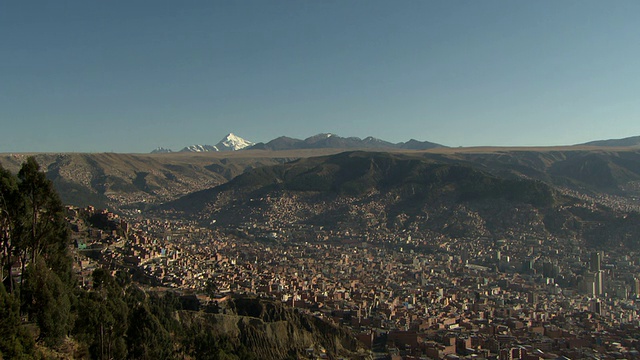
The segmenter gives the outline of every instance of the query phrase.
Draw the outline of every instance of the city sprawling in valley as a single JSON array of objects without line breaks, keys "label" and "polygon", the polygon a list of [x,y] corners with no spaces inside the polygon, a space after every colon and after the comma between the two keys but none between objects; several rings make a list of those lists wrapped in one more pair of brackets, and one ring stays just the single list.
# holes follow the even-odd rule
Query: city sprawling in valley
[{"label": "city sprawling in valley", "polygon": [[[151,315],[173,345],[160,358],[208,358],[509,359],[628,359],[640,358],[640,138],[604,141],[563,147],[455,148],[414,140],[396,144],[373,138],[347,138],[325,133],[303,140],[281,137],[267,143],[255,144],[230,133],[216,145],[193,145],[176,152],[162,147],[148,154],[92,153],[0,154],[0,164],[22,184],[28,180],[21,166],[30,159],[36,162],[63,202],[74,283],[85,292],[124,294],[122,304],[131,302],[129,314],[137,314],[134,300],[148,302]],[[60,358],[112,353],[145,359],[149,353],[130,346],[135,321],[130,320],[127,329],[108,328],[114,344],[97,335],[85,336],[78,323],[67,330],[70,351],[56,350]],[[3,251],[3,281],[20,285],[25,267],[18,257]],[[211,354],[186,340],[196,328],[206,341],[219,352]],[[168,302],[173,300],[169,317],[186,331],[171,330],[160,315]],[[129,348],[115,352],[120,338]]]}]

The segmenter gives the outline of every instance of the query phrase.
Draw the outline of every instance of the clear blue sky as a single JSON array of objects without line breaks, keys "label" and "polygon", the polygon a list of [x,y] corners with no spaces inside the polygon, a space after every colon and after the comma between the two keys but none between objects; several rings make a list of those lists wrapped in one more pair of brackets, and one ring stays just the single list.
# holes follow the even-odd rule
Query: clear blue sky
[{"label": "clear blue sky", "polygon": [[267,141],[281,135],[303,138],[327,131],[343,136],[376,137],[395,142],[416,138],[452,146],[499,145],[557,145],[640,135],[640,1],[448,1],[303,0],[281,1],[157,1],[18,1],[0,0],[0,152],[104,152],[148,152],[160,145],[177,150],[189,144],[216,144],[228,131],[252,141]]}]

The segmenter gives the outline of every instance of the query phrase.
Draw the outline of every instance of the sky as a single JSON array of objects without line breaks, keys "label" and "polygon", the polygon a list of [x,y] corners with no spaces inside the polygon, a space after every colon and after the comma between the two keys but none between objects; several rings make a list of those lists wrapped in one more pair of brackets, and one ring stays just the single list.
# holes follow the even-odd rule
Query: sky
[{"label": "sky", "polygon": [[539,1],[318,0],[166,1],[162,0],[58,1],[0,1],[0,152],[103,152],[146,153],[159,146],[176,150],[192,144],[214,144],[230,132],[254,142],[266,142],[282,135],[302,139],[320,133],[363,137],[372,136],[394,142],[416,139],[451,146],[553,146],[640,135],[640,1],[543,0]]}]

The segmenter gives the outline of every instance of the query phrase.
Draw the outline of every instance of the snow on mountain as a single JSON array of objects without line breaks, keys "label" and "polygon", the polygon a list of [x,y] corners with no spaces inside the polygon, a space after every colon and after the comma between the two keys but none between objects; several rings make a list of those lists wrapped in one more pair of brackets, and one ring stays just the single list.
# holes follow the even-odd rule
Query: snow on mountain
[{"label": "snow on mountain", "polygon": [[243,149],[248,147],[254,145],[254,143],[246,140],[232,133],[230,133],[226,136],[217,144],[214,146],[220,151],[235,151]]},{"label": "snow on mountain", "polygon": [[170,153],[173,151],[170,149],[162,147],[159,147],[150,152],[153,153]]},{"label": "snow on mountain", "polygon": [[244,149],[265,150],[317,149],[322,148],[345,149],[393,149],[424,150],[433,148],[444,147],[442,145],[425,141],[418,141],[413,139],[407,142],[393,143],[377,138],[370,136],[363,139],[356,137],[350,137],[344,138],[331,133],[323,133],[312,136],[303,140],[282,136],[267,143],[260,143],[256,144],[240,137],[231,132],[215,145],[193,145],[183,148],[180,152],[205,152],[236,151]]},{"label": "snow on mountain", "polygon": [[207,145],[201,145],[195,144],[197,145],[191,145],[186,147],[179,151],[182,152],[214,152],[219,151],[215,146]]},{"label": "snow on mountain", "polygon": [[186,147],[181,150],[181,152],[207,152],[230,151],[235,151],[243,149],[254,145],[254,143],[244,139],[232,133],[230,133],[221,140],[215,146],[211,145],[191,145]]}]

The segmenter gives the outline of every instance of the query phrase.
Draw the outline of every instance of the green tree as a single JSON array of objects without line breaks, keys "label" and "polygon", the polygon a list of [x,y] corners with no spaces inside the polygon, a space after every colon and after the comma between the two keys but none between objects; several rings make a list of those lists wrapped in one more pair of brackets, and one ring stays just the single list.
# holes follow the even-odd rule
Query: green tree
[{"label": "green tree", "polygon": [[19,310],[19,301],[11,294],[7,292],[3,284],[0,283],[0,359],[3,356],[9,359],[29,359],[33,353],[34,347],[34,340],[21,325]]},{"label": "green tree", "polygon": [[43,259],[37,257],[36,260],[30,263],[24,274],[25,282],[24,287],[21,291],[26,304],[25,309],[31,319],[35,320],[40,329],[40,338],[44,340],[46,344],[51,346],[59,344],[64,336],[68,335],[73,323],[73,316],[71,312],[72,293],[65,283],[62,282],[58,275],[47,267]]},{"label": "green tree", "polygon": [[68,237],[67,228],[64,218],[64,209],[51,181],[47,179],[45,174],[40,171],[40,167],[34,157],[29,157],[18,172],[19,188],[24,204],[23,209],[25,230],[23,234],[23,255],[26,260],[32,260],[42,254],[47,261],[50,257],[57,255],[62,249],[66,249]]},{"label": "green tree", "polygon": [[92,358],[97,359],[125,359],[127,355],[127,349],[125,337],[128,326],[128,316],[129,310],[124,298],[124,292],[122,288],[109,273],[102,269],[96,269],[92,275],[93,279],[93,289],[82,293],[78,302],[78,319],[76,320],[74,332],[79,338],[88,345]]},{"label": "green tree", "polygon": [[[31,318],[35,317],[44,328],[45,338],[60,340],[59,330],[64,331],[68,330],[68,304],[74,300],[71,293],[73,283],[71,258],[68,253],[69,239],[64,209],[51,181],[48,180],[33,156],[29,157],[17,174],[19,198],[15,205],[17,223],[11,240],[14,248],[14,252],[21,260],[23,274],[20,286],[21,309],[24,314],[25,310]],[[42,304],[54,305],[57,301],[62,308],[46,311],[41,308]],[[45,269],[37,269],[41,265]],[[30,280],[32,284],[24,284]],[[55,311],[62,312],[56,315]],[[63,317],[65,321],[59,322]],[[46,321],[49,316],[53,317]]]},{"label": "green tree", "polygon": [[2,247],[0,251],[0,279],[3,283],[7,283],[10,293],[14,293],[14,287],[11,270],[13,262],[13,255],[16,242],[11,240],[16,236],[15,228],[18,222],[19,206],[19,197],[17,178],[12,174],[0,165],[0,239]]},{"label": "green tree", "polygon": [[[2,242],[2,249],[0,257],[2,280],[8,284],[10,295],[4,297],[3,310],[15,308],[15,299],[19,298],[19,313],[26,314],[39,326],[41,339],[48,345],[58,344],[64,336],[68,334],[73,322],[71,307],[75,299],[73,292],[72,262],[68,252],[69,239],[63,206],[51,182],[46,177],[33,157],[29,157],[22,167],[16,177],[0,166],[0,238]],[[22,268],[21,284],[16,290],[12,281],[11,265],[19,258]],[[11,310],[5,319],[20,319]]]},{"label": "green tree", "polygon": [[146,304],[144,304],[131,310],[130,325],[127,335],[127,340],[129,352],[129,358],[146,360],[157,359],[172,359],[175,357],[173,353],[173,341],[168,331],[164,328],[159,320],[150,310]]}]

